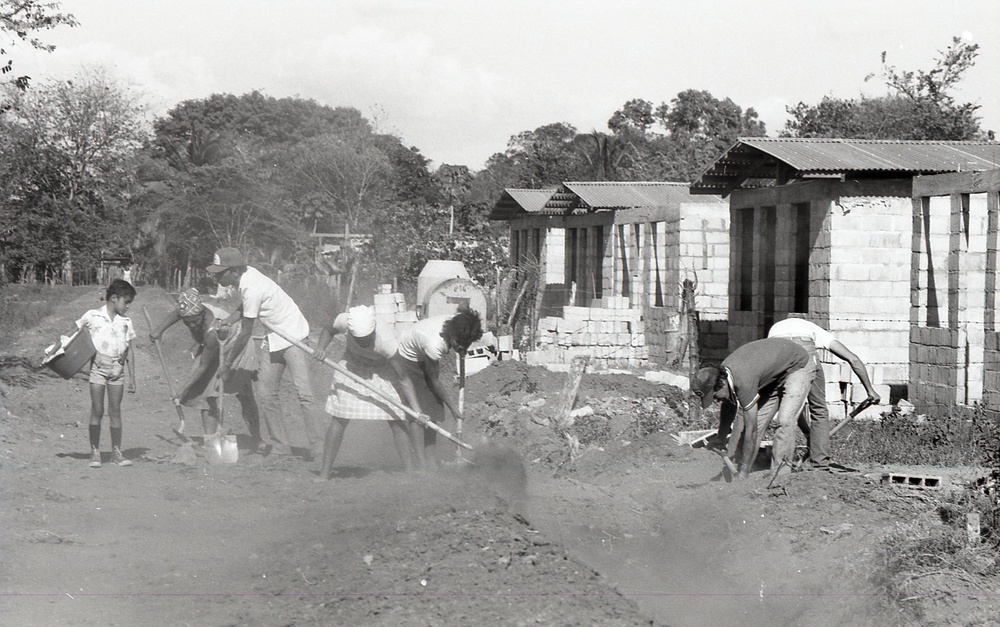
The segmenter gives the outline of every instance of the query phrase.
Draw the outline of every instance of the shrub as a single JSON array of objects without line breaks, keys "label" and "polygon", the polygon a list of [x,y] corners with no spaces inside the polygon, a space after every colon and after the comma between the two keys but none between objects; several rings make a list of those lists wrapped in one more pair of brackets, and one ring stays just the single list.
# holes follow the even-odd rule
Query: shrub
[{"label": "shrub", "polygon": [[986,413],[979,405],[971,408],[956,408],[944,416],[919,418],[911,415],[904,415],[894,410],[885,414],[878,421],[853,423],[848,431],[833,440],[839,458],[847,462],[885,464],[911,464],[953,466],[962,465],[1000,467],[998,452],[1000,445],[1000,423]]}]

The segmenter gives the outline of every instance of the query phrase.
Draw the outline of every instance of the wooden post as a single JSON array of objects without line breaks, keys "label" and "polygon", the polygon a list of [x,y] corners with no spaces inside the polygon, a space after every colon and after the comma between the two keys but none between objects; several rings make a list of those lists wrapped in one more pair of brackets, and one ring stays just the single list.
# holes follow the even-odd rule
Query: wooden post
[{"label": "wooden post", "polygon": [[590,355],[578,355],[572,359],[571,366],[566,383],[566,385],[561,396],[561,400],[554,418],[554,427],[558,430],[562,430],[568,421],[574,405],[584,372],[590,360]]},{"label": "wooden post", "polygon": [[981,536],[980,523],[980,514],[977,512],[970,512],[966,514],[967,522],[967,539],[970,544],[979,544]]},{"label": "wooden post", "polygon": [[[681,326],[682,330],[681,347],[677,356],[677,365],[680,366],[683,362],[685,350],[688,356],[688,363],[689,379],[693,380],[700,365],[699,334],[699,322],[695,299],[696,281],[685,279],[682,286],[681,317]],[[689,420],[696,421],[701,420],[702,408],[699,403],[689,403]]]}]

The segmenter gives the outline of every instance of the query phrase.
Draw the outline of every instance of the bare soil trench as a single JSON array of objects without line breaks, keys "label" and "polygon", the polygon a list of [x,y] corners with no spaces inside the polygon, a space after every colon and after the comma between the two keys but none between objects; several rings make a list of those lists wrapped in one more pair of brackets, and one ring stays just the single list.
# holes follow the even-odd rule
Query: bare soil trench
[{"label": "bare soil trench", "polygon": [[[348,430],[335,479],[317,482],[318,463],[295,457],[265,457],[242,450],[236,466],[209,466],[203,457],[183,459],[171,430],[176,417],[140,311],[144,304],[156,320],[172,305],[164,291],[145,288],[130,313],[140,335],[137,363],[138,392],[123,401],[125,455],[135,462],[132,467],[87,467],[87,380],[39,376],[29,385],[11,386],[0,428],[0,619],[6,625],[348,625],[550,625],[724,624],[880,625],[906,622],[873,581],[880,535],[898,523],[926,514],[927,505],[863,475],[797,472],[778,489],[767,489],[766,472],[741,485],[718,482],[719,459],[710,453],[675,446],[665,431],[638,438],[625,433],[567,463],[558,438],[544,436],[530,418],[553,411],[567,376],[510,363],[495,364],[468,379],[466,434],[472,442],[481,428],[504,432],[525,454],[529,467],[529,497],[522,501],[480,473],[460,465],[429,474],[408,474],[398,469],[385,425],[355,424]],[[632,377],[587,375],[578,402],[620,403],[672,397],[663,412],[677,405],[678,391]],[[4,348],[7,353],[37,357],[40,350],[98,299],[91,289]],[[165,334],[164,348],[175,382],[184,379],[189,338],[179,326]],[[970,624],[997,611],[995,605],[948,603],[928,618]],[[317,365],[314,386],[318,397],[325,397],[330,375]],[[234,402],[229,402],[228,424],[247,441]],[[296,410],[285,394],[290,426],[301,427]],[[188,432],[200,434],[197,418],[189,417]],[[609,418],[628,426],[630,415]]]}]

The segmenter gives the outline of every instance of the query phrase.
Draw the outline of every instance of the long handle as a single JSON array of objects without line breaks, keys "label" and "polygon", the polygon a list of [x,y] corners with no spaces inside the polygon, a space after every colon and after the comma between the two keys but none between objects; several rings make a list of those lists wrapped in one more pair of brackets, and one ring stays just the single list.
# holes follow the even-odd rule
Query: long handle
[{"label": "long handle", "polygon": [[[176,431],[180,434],[183,432],[185,424],[183,412],[181,405],[176,402],[176,397],[172,383],[162,351],[159,340],[154,340],[153,342],[162,368],[171,397],[178,415],[180,425]],[[151,333],[154,331],[153,325],[147,309],[144,305],[143,312]]]},{"label": "long handle", "polygon": [[[328,358],[324,358],[323,363],[369,390],[394,407],[404,412],[425,427],[429,428],[465,449],[473,450],[472,446],[459,439],[420,413],[401,403],[367,381]],[[267,328],[290,343],[311,355],[315,354],[315,350],[302,342],[293,338],[262,320],[261,320]]]},{"label": "long handle", "polygon": [[[466,371],[466,354],[464,351],[459,354],[459,382],[458,403],[459,415],[464,416],[465,387]],[[456,418],[456,435],[458,439],[462,439],[463,418]]]},{"label": "long handle", "polygon": [[836,426],[831,429],[830,434],[831,438],[834,435],[858,415],[874,403],[870,397],[864,400],[847,416],[839,422]]}]

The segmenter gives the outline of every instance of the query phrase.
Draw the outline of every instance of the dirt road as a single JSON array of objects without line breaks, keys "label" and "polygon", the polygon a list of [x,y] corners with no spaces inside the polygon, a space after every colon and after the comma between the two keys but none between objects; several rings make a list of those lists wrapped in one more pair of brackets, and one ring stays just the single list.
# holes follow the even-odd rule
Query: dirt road
[{"label": "dirt road", "polygon": [[[88,468],[86,380],[42,377],[29,387],[12,387],[0,436],[0,594],[0,623],[14,625],[347,625],[553,624],[558,625],[722,624],[872,625],[899,622],[871,577],[880,533],[923,511],[918,501],[894,497],[882,486],[859,475],[796,473],[780,490],[766,489],[766,478],[730,485],[717,481],[719,461],[710,453],[674,446],[666,433],[616,441],[561,466],[533,455],[532,442],[514,439],[529,455],[529,498],[522,502],[465,468],[447,468],[435,474],[406,474],[397,468],[385,425],[351,425],[334,480],[317,482],[317,464],[298,457],[264,457],[243,451],[236,466],[208,466],[203,457],[184,460],[170,428],[176,420],[152,345],[141,340],[137,359],[138,391],[123,402],[125,455],[135,462],[131,467]],[[532,399],[510,391],[508,366],[498,364],[470,378],[466,399],[469,435],[506,402],[518,406],[505,420],[524,420],[556,404],[563,376],[532,370]],[[13,345],[12,353],[33,354],[97,298],[88,291]],[[580,398],[656,397],[663,388],[638,380],[587,378]],[[164,336],[164,348],[179,381],[188,367],[180,356],[191,342],[179,325]],[[145,289],[135,306],[147,305],[155,320],[171,306],[164,292]],[[323,394],[330,375],[316,368],[315,390]],[[246,433],[232,409],[227,420],[238,434]],[[144,332],[141,310],[132,310],[133,321]],[[198,420],[188,420],[190,433],[199,434]]]}]

